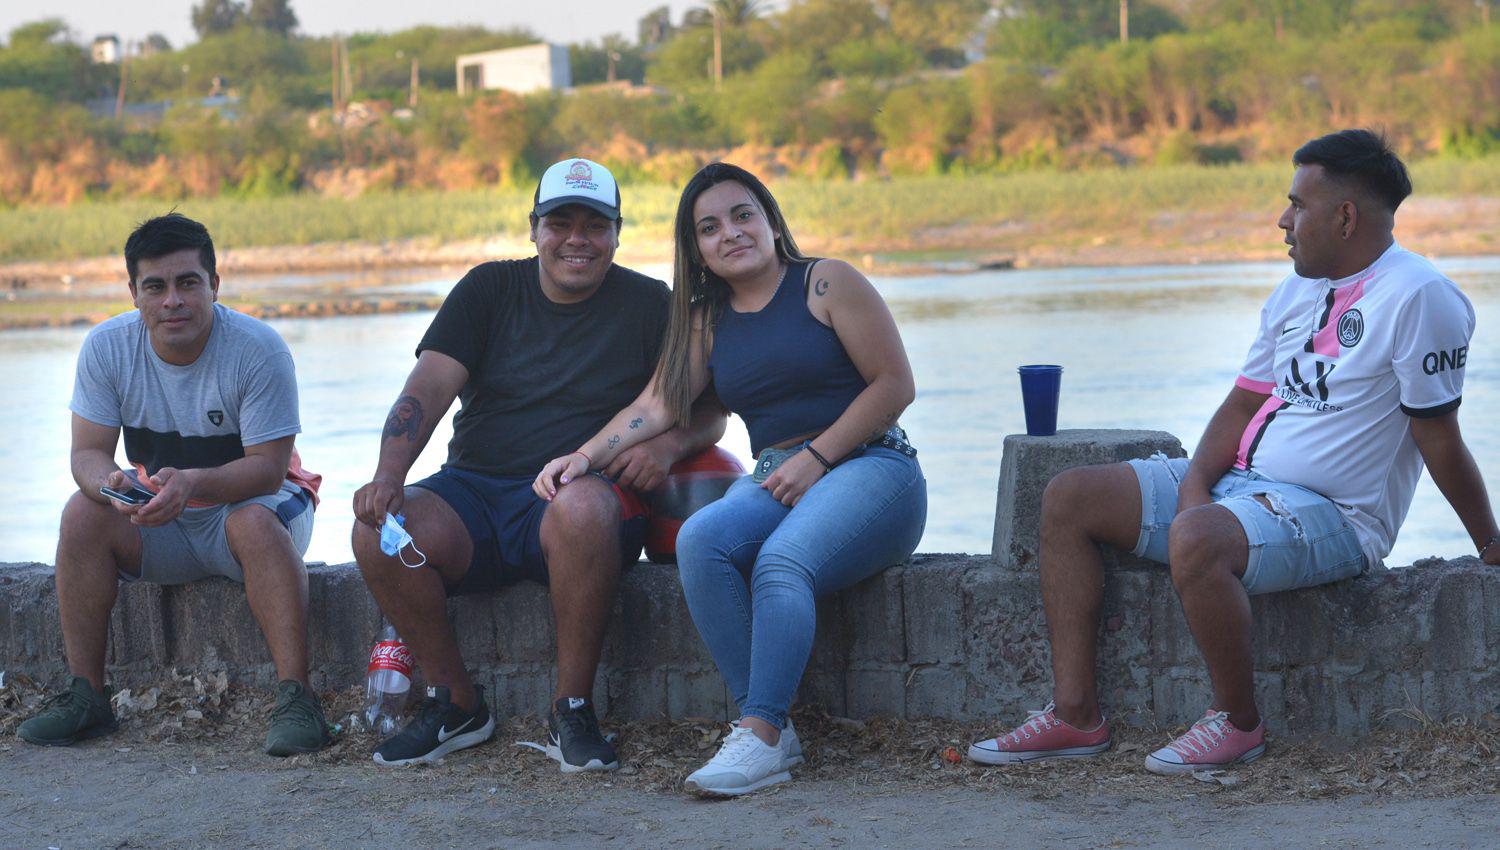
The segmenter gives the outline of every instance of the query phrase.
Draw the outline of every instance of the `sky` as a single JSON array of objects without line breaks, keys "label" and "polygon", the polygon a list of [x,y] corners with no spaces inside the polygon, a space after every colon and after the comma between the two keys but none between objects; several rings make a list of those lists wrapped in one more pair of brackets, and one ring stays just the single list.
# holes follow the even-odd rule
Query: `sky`
[{"label": "sky", "polygon": [[[690,0],[566,0],[562,3],[532,0],[434,0],[420,4],[406,0],[293,0],[292,7],[301,22],[300,31],[308,35],[397,30],[420,24],[481,24],[495,29],[524,24],[552,42],[569,43],[596,40],[609,33],[621,33],[634,41],[637,21],[646,12],[665,4],[671,6],[674,23],[685,10],[701,3]],[[190,21],[191,0],[0,0],[0,33],[7,33],[17,25],[47,17],[62,17],[81,41],[87,43],[96,35],[110,33],[128,41],[140,40],[151,32],[161,32],[177,48],[196,39]],[[772,2],[771,8],[785,5]]]}]

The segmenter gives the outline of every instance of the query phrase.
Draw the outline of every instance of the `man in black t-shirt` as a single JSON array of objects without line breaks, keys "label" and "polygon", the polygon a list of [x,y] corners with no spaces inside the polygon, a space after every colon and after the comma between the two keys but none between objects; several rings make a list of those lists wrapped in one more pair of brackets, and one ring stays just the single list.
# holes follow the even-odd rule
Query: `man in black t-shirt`
[{"label": "man in black t-shirt", "polygon": [[[557,686],[549,713],[549,753],[567,771],[617,768],[615,752],[600,734],[590,697],[622,564],[639,557],[646,521],[634,491],[652,489],[675,461],[714,444],[724,431],[725,414],[714,401],[701,403],[688,429],[675,429],[621,456],[600,474],[575,480],[550,503],[537,499],[530,485],[545,462],[582,444],[639,394],[652,375],[668,318],[668,290],[663,283],[612,264],[622,222],[618,190],[611,174],[600,164],[574,158],[549,167],[538,187],[530,220],[537,257],[477,265],[454,287],[417,348],[417,362],[385,424],[376,473],[354,496],[353,546],[357,562],[380,608],[414,652],[431,687],[416,716],[402,731],[376,748],[374,760],[385,765],[428,761],[489,739],[495,726],[480,689],[468,677],[446,609],[447,595],[488,590],[526,578],[550,585],[557,636]],[[456,397],[461,399],[447,461],[438,473],[406,487],[407,471]],[[405,543],[386,515],[404,516]]]}]

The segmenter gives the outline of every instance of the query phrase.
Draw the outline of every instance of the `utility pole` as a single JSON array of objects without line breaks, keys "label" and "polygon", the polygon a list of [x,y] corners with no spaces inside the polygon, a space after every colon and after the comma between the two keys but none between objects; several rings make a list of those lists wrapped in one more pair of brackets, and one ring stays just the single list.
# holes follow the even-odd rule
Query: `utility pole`
[{"label": "utility pole", "polygon": [[1129,0],[1119,0],[1119,24],[1120,40],[1122,44],[1129,42]]},{"label": "utility pole", "polygon": [[331,107],[336,117],[343,111],[340,101],[341,87],[339,75],[340,70],[339,55],[339,42],[335,35],[331,40]]},{"label": "utility pole", "polygon": [[418,105],[419,77],[419,62],[417,58],[413,56],[411,63],[409,94],[408,104],[409,108],[415,109]]},{"label": "utility pole", "polygon": [[1482,24],[1487,30],[1490,25],[1491,16],[1490,13],[1490,5],[1489,0],[1475,0],[1476,5],[1479,6]]},{"label": "utility pole", "polygon": [[722,86],[722,17],[716,6],[713,12],[714,34],[714,47],[713,66],[715,91]]},{"label": "utility pole", "polygon": [[114,116],[117,121],[121,120],[124,114],[124,110],[128,77],[129,42],[123,42],[120,60],[120,75],[115,106]]},{"label": "utility pole", "polygon": [[354,90],[346,40],[340,39],[340,49],[341,73],[343,86],[342,99],[346,107],[353,99]]}]

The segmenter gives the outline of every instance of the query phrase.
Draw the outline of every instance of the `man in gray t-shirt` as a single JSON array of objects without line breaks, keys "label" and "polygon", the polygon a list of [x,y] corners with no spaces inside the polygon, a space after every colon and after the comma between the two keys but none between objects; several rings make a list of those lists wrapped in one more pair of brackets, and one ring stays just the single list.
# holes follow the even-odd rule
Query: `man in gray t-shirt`
[{"label": "man in gray t-shirt", "polygon": [[[79,488],[63,511],[56,563],[57,592],[71,681],[67,690],[49,699],[41,712],[21,725],[17,733],[32,744],[63,745],[114,730],[115,722],[103,677],[108,621],[120,580],[176,584],[216,575],[245,583],[250,607],[266,638],[280,682],[265,751],[279,756],[321,749],[330,740],[321,708],[307,681],[307,576],[302,557],[310,538],[319,477],[303,471],[293,446],[299,427],[296,380],[290,352],[276,332],[263,323],[216,303],[219,284],[211,238],[203,225],[175,213],[144,222],[126,241],[125,258],[136,310],[111,318],[89,332],[79,356],[73,398],[71,469]],[[122,470],[114,460],[121,432],[130,469]]]}]

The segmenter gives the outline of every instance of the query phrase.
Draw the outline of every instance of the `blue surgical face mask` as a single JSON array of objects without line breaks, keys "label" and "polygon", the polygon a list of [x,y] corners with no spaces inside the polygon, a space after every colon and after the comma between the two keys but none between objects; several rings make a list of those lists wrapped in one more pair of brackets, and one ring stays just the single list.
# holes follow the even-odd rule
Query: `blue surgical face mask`
[{"label": "blue surgical face mask", "polygon": [[[382,525],[380,532],[380,548],[386,555],[399,558],[404,565],[410,568],[418,568],[426,564],[426,557],[415,545],[413,539],[406,531],[403,526],[404,516],[387,513],[385,521]],[[409,545],[421,560],[416,563],[408,563],[401,553],[402,549]]]}]

